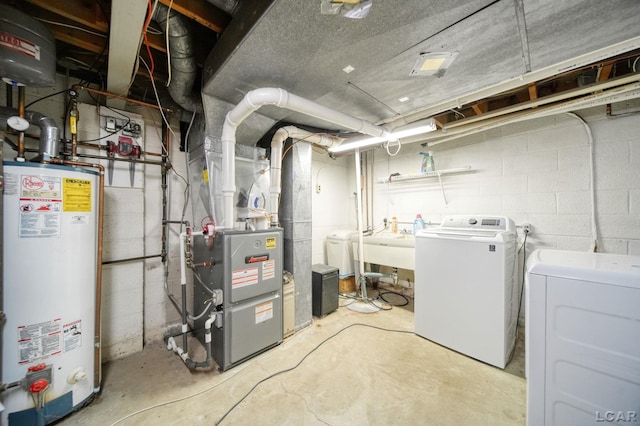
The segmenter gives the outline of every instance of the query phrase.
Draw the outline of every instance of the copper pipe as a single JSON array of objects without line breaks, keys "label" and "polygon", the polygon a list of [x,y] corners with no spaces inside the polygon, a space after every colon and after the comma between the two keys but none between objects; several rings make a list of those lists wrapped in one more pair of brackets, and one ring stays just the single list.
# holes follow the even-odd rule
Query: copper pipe
[{"label": "copper pipe", "polygon": [[161,162],[149,160],[142,160],[134,158],[112,158],[104,156],[85,154],[79,154],[76,156],[83,158],[87,158],[108,160],[133,163],[144,164],[154,165],[161,166],[165,167],[165,164]]},{"label": "copper pipe", "polygon": [[64,160],[53,158],[49,161],[54,164],[69,165],[84,167],[97,168],[99,172],[98,218],[97,256],[96,279],[96,300],[95,313],[94,336],[94,389],[99,389],[101,384],[101,303],[102,281],[102,265],[103,243],[104,205],[104,166],[94,163],[87,163],[69,160]]},{"label": "copper pipe", "polygon": [[[20,117],[23,118],[25,117],[25,86],[19,86],[18,89],[19,100],[18,101],[18,112]],[[25,144],[24,143],[24,132],[20,132],[18,140],[18,159],[24,159]]]},{"label": "copper pipe", "polygon": [[[103,145],[94,143],[79,141],[78,140],[77,145],[80,146],[90,147],[93,148],[106,150],[108,149],[107,145]],[[156,156],[160,157],[164,154],[145,151],[141,151],[141,155]]]},{"label": "copper pipe", "polygon": [[[112,93],[99,90],[84,86],[78,85],[74,85],[73,88],[75,90],[81,89],[95,94],[123,100],[127,102],[156,109],[161,109],[158,105],[136,100]],[[163,107],[162,109],[167,112],[173,112],[173,110]]]}]

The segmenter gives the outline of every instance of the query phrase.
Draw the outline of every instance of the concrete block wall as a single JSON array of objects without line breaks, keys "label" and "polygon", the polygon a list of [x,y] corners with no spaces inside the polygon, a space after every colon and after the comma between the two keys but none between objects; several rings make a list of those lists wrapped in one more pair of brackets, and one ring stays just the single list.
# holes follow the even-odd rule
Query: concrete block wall
[{"label": "concrete block wall", "polygon": [[[491,214],[508,216],[518,224],[531,223],[534,231],[527,243],[528,251],[541,247],[574,250],[588,250],[591,245],[591,207],[589,141],[584,127],[577,119],[565,114],[506,126],[427,148],[433,152],[436,170],[471,166],[472,171],[442,176],[447,205],[445,204],[437,178],[387,184],[374,183],[374,224],[395,215],[403,228],[410,229],[416,214],[421,213],[426,222],[439,223],[444,216],[451,214]],[[640,121],[637,114],[607,118],[603,107],[580,112],[591,128],[594,140],[594,175],[600,252],[640,255],[640,136]],[[374,177],[384,177],[396,172],[417,173],[420,167],[420,144],[405,145],[398,156],[391,157],[381,150],[375,150]]]},{"label": "concrete block wall", "polygon": [[[167,329],[179,321],[179,315],[166,296],[164,289],[164,271],[159,257],[148,260],[105,265],[103,272],[102,329],[103,361],[119,358],[141,350],[144,344],[162,338]],[[161,253],[162,198],[160,184],[160,167],[148,165],[145,169],[144,188],[105,188],[105,218],[103,258],[107,261]],[[185,155],[179,151],[179,127],[177,121],[171,123],[175,134],[172,139],[170,156],[174,167],[168,178],[170,215],[170,220],[180,220],[183,211],[185,182],[176,173],[186,178]],[[140,107],[130,107],[129,111],[141,115],[145,122],[145,150],[152,152],[161,152],[161,117],[156,111]],[[169,263],[168,286],[174,294],[179,294],[179,225],[173,225],[169,234]],[[63,93],[43,100],[28,108],[54,118],[62,130],[67,99]],[[26,103],[66,89],[79,81],[58,75],[56,85],[50,88],[26,88]],[[90,110],[81,114],[79,125],[79,139],[98,137],[98,120],[90,105],[85,106]],[[0,104],[5,105],[6,85],[0,83]],[[80,91],[80,101],[89,104],[94,102],[86,93]],[[5,149],[5,159],[13,159],[15,153]],[[188,206],[186,219],[192,222],[191,210]],[[17,89],[14,89],[14,101],[17,106]],[[160,157],[149,157],[159,162]]]}]

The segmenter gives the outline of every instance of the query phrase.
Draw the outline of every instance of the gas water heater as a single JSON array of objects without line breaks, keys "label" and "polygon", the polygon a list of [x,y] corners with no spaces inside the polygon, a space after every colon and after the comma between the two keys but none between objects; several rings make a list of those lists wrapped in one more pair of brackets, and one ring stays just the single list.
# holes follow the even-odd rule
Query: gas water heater
[{"label": "gas water heater", "polygon": [[96,319],[97,220],[99,175],[94,171],[59,165],[20,162],[4,162],[3,262],[4,308],[6,319],[3,329],[2,352],[2,382],[7,388],[0,396],[3,405],[2,424],[16,425],[47,424],[57,420],[84,404],[99,390],[100,378],[95,368],[101,360],[96,357],[94,334]]}]

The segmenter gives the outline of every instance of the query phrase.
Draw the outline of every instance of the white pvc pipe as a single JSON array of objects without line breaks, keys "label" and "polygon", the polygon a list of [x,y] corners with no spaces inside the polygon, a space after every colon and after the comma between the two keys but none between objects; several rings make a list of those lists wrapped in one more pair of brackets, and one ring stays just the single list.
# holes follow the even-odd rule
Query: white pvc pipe
[{"label": "white pvc pipe", "polygon": [[366,281],[364,263],[363,221],[362,216],[363,215],[362,206],[362,193],[361,176],[360,153],[359,149],[355,149],[355,156],[356,192],[357,205],[358,243],[359,275],[359,279],[361,288],[361,294],[363,299],[367,299],[366,286]]},{"label": "white pvc pipe", "polygon": [[233,228],[234,221],[234,207],[233,198],[235,191],[235,154],[236,132],[238,125],[252,113],[264,105],[272,105],[298,112],[338,125],[343,128],[377,137],[383,136],[389,133],[388,129],[335,110],[314,102],[289,93],[281,88],[262,88],[248,92],[239,104],[226,115],[221,137],[223,156],[223,170],[222,189],[224,200],[223,222],[219,227],[226,228]]},{"label": "white pvc pipe", "polygon": [[556,105],[550,105],[539,107],[531,111],[521,111],[512,113],[505,116],[496,117],[489,119],[485,122],[478,122],[465,126],[453,128],[447,132],[439,131],[403,143],[420,142],[426,142],[429,147],[484,131],[497,127],[519,122],[568,112],[580,109],[598,106],[623,100],[634,99],[640,97],[640,83],[633,83],[624,86],[615,88],[578,99],[566,101]]},{"label": "white pvc pipe", "polygon": [[326,147],[330,147],[340,144],[344,139],[332,135],[313,133],[300,129],[294,126],[285,126],[277,130],[272,138],[271,146],[270,179],[271,183],[270,190],[270,206],[271,226],[278,226],[279,222],[278,213],[279,215],[279,202],[281,191],[281,182],[282,154],[284,141],[289,138],[305,141]]}]

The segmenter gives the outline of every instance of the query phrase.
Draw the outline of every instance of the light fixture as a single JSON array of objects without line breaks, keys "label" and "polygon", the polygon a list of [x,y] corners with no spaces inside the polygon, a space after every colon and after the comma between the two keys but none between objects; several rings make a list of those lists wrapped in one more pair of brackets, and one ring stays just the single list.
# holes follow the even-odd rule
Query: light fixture
[{"label": "light fixture", "polygon": [[410,73],[411,76],[430,75],[442,76],[446,70],[456,58],[458,56],[458,52],[427,52],[419,55],[419,56],[415,63],[413,68]]},{"label": "light fixture", "polygon": [[370,146],[387,141],[393,141],[408,137],[426,133],[436,130],[435,120],[431,117],[430,119],[422,120],[403,126],[401,126],[395,129],[383,136],[377,137],[373,137],[355,138],[350,141],[328,149],[332,153],[348,151],[354,149]]}]

